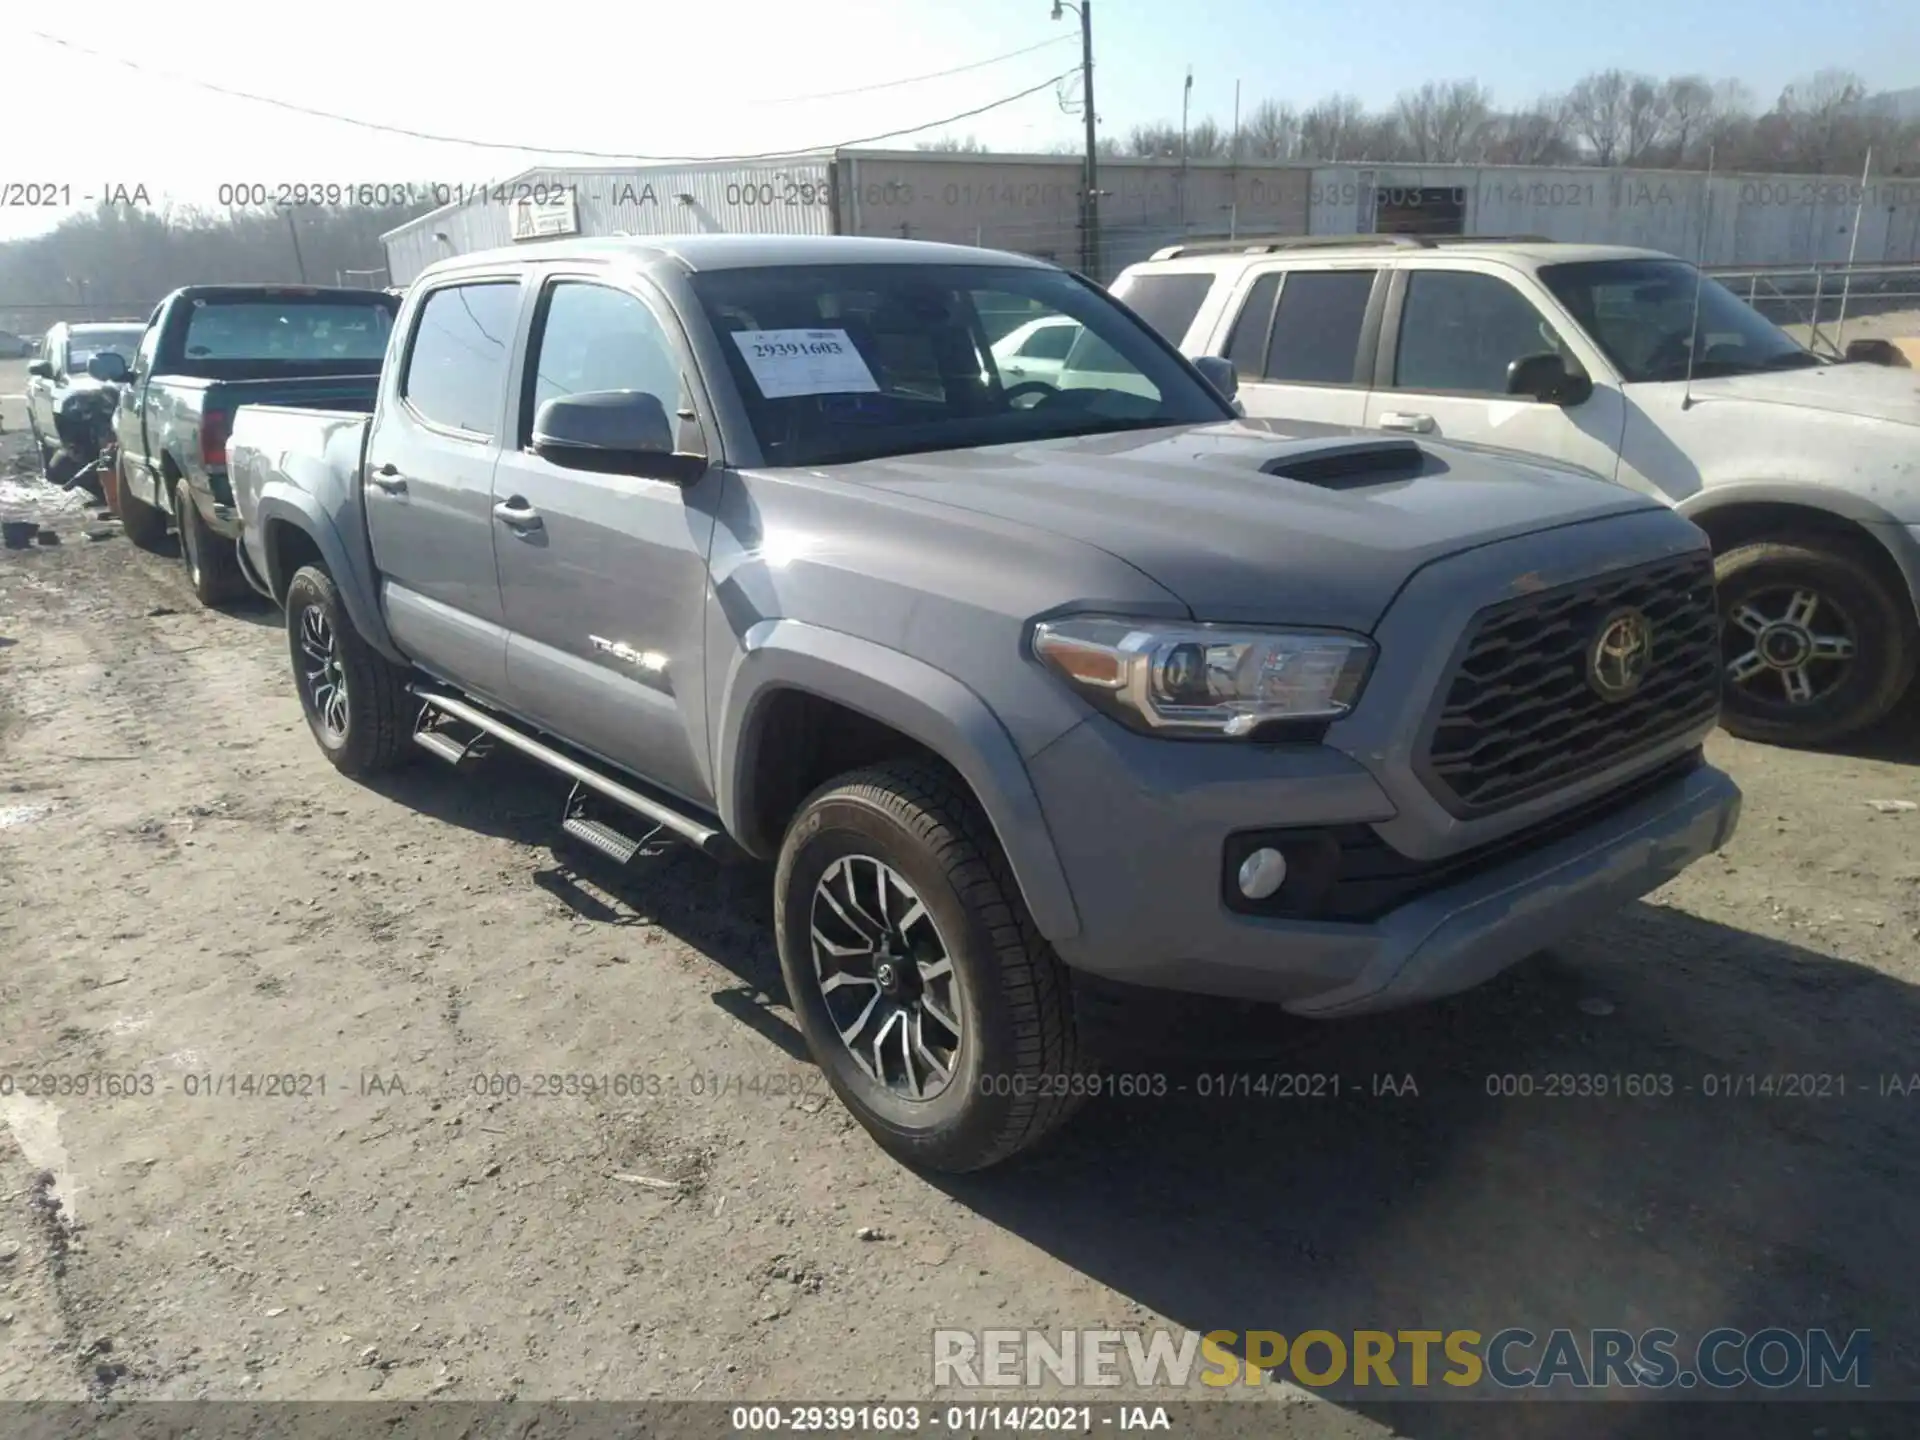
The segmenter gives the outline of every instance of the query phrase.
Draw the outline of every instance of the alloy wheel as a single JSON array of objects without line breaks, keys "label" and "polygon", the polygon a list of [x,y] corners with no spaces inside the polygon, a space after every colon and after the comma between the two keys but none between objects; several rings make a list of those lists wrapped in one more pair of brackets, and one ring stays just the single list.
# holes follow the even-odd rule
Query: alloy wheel
[{"label": "alloy wheel", "polygon": [[348,722],[348,694],[339,642],[326,614],[319,605],[307,605],[300,614],[298,640],[302,661],[302,685],[308,707],[331,739],[337,742],[345,738]]},{"label": "alloy wheel", "polygon": [[942,1093],[952,1081],[963,1040],[961,999],[950,950],[933,918],[910,883],[890,866],[870,856],[852,855],[834,861],[816,884],[810,915],[810,945],[815,977],[833,1027],[856,1064],[870,1079],[904,1099],[924,1102]]},{"label": "alloy wheel", "polygon": [[1722,635],[1726,678],[1759,702],[1803,707],[1827,698],[1846,681],[1856,660],[1857,634],[1850,617],[1830,598],[1804,586],[1779,586],[1756,591],[1731,609]]}]

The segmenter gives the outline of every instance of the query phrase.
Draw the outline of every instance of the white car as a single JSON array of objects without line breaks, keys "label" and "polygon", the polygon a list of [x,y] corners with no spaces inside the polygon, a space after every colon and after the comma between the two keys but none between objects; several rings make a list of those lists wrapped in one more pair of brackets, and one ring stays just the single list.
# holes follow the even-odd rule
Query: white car
[{"label": "white car", "polygon": [[1385,430],[1507,447],[1570,464],[1665,498],[1708,532],[1715,545],[1726,681],[1724,725],[1737,736],[1786,743],[1824,743],[1869,726],[1891,710],[1912,682],[1920,650],[1920,386],[1912,370],[1833,360],[1808,351],[1712,279],[1697,285],[1694,266],[1654,250],[1545,242],[1378,237],[1211,242],[1172,247],[1121,273],[1111,289],[1191,357],[1224,356],[1233,363],[1247,416]]},{"label": "white car", "polygon": [[1016,327],[990,348],[1002,382],[1010,391],[1029,386],[1036,400],[1054,391],[1082,389],[1119,390],[1157,400],[1157,392],[1102,340],[1070,317],[1055,315],[1028,321]]}]

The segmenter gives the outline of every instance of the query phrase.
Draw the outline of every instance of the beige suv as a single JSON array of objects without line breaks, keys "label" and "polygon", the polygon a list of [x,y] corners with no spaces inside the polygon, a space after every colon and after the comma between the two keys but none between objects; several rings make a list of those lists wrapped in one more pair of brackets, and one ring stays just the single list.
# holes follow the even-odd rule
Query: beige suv
[{"label": "beige suv", "polygon": [[1232,362],[1248,418],[1362,427],[1501,446],[1579,467],[1666,500],[1710,533],[1716,552],[1724,638],[1727,729],[1748,738],[1789,743],[1825,743],[1883,718],[1910,685],[1920,648],[1914,596],[1920,579],[1920,394],[1909,371],[1812,353],[1691,264],[1654,250],[1518,239],[1368,237],[1218,240],[1172,247],[1121,273],[1112,291],[1190,357],[1222,356]]}]

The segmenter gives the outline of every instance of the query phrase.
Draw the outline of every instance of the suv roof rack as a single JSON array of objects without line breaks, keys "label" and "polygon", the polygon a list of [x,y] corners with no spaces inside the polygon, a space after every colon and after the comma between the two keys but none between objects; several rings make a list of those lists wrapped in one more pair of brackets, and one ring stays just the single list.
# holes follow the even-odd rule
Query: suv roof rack
[{"label": "suv roof rack", "polygon": [[1286,250],[1332,248],[1437,248],[1444,245],[1519,243],[1553,243],[1549,237],[1538,235],[1427,235],[1375,233],[1337,236],[1327,235],[1254,236],[1227,239],[1211,238],[1179,243],[1154,252],[1149,258],[1153,262],[1193,256],[1236,253],[1261,254]]}]

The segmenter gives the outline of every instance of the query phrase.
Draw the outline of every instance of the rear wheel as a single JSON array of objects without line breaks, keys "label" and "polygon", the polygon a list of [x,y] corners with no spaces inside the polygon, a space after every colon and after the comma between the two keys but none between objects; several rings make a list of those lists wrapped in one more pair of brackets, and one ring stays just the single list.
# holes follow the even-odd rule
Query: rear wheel
[{"label": "rear wheel", "polygon": [[1086,1088],[1078,1057],[1066,971],[1032,923],[998,842],[972,798],[952,774],[931,764],[899,762],[862,769],[832,781],[807,801],[785,837],[774,882],[777,942],[785,983],[812,1055],[844,1104],[885,1149],[911,1163],[948,1173],[983,1169],[1036,1144],[1071,1114]]},{"label": "rear wheel", "polygon": [[168,530],[168,521],[164,511],[139,499],[128,487],[124,468],[119,474],[117,489],[120,516],[125,534],[134,545],[142,549],[157,550],[162,547]]},{"label": "rear wheel", "polygon": [[193,501],[187,482],[183,477],[175,485],[174,504],[180,540],[180,554],[194,593],[203,605],[213,607],[234,596],[243,583],[232,543],[215,534],[206,524]]},{"label": "rear wheel", "polygon": [[1727,551],[1716,559],[1725,683],[1722,724],[1733,735],[1761,742],[1810,745],[1830,742],[1871,726],[1894,708],[1912,681],[1916,666],[1916,626],[1912,602],[1883,579],[1881,560],[1861,543],[1842,537],[1805,542],[1784,537],[1765,539]]},{"label": "rear wheel", "polygon": [[418,752],[411,740],[412,702],[407,690],[408,672],[366,645],[346,614],[336,586],[324,568],[306,565],[294,574],[286,596],[286,620],[289,649],[303,712],[316,742],[335,767],[349,776],[366,776],[402,767]]}]

